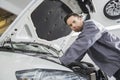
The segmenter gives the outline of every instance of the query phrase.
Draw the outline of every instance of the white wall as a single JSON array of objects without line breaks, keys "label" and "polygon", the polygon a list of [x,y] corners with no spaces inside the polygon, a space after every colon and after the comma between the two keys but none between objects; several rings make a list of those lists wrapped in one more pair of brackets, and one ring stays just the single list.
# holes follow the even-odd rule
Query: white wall
[{"label": "white wall", "polygon": [[108,18],[104,16],[103,9],[105,5],[109,0],[91,0],[93,1],[96,12],[95,13],[91,13],[92,18],[93,18],[97,21],[101,23],[105,26],[110,26],[118,24],[120,24],[120,19],[114,20],[108,19]]}]

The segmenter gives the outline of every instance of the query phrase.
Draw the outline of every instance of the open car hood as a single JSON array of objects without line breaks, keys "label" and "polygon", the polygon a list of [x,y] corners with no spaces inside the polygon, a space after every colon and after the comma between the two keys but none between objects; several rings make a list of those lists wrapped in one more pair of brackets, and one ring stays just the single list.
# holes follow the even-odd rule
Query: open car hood
[{"label": "open car hood", "polygon": [[[72,32],[70,28],[65,24],[63,19],[66,14],[73,12],[74,8],[73,10],[68,6],[64,0],[32,0],[25,8],[17,17],[14,21],[7,29],[2,35],[0,39],[0,45],[3,45],[6,41],[23,42],[36,42],[46,44],[48,44],[57,48],[59,48],[60,51],[62,49],[64,51],[65,51],[69,43],[70,46],[70,41],[72,41],[72,38],[69,37],[74,36],[73,34],[71,35],[70,33]],[[77,11],[79,11],[78,9]]]}]

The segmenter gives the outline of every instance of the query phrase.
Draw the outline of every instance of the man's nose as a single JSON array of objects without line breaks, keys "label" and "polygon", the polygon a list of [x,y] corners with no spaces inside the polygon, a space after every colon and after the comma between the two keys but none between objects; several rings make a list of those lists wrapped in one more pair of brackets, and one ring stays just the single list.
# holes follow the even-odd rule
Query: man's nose
[{"label": "man's nose", "polygon": [[75,24],[72,24],[72,27],[75,28]]}]

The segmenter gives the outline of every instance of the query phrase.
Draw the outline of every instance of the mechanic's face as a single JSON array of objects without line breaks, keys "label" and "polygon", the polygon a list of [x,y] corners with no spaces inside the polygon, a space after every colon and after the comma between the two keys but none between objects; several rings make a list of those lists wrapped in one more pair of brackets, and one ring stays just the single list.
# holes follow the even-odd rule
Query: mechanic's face
[{"label": "mechanic's face", "polygon": [[82,30],[83,25],[83,21],[81,17],[74,16],[70,16],[67,20],[67,25],[70,26],[70,27],[73,31],[78,32]]}]

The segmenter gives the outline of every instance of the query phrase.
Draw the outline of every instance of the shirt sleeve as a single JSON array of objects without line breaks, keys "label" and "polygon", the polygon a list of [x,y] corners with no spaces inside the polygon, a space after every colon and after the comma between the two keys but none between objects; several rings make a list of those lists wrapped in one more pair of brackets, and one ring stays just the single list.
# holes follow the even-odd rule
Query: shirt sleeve
[{"label": "shirt sleeve", "polygon": [[88,21],[90,22],[86,22],[83,27],[83,29],[81,33],[75,41],[67,50],[63,56],[59,58],[61,62],[65,65],[68,65],[73,62],[79,59],[80,61],[82,59],[86,52],[97,40],[101,38],[102,34],[104,31],[104,30],[103,26],[99,24],[100,25],[96,25],[93,21]]}]

